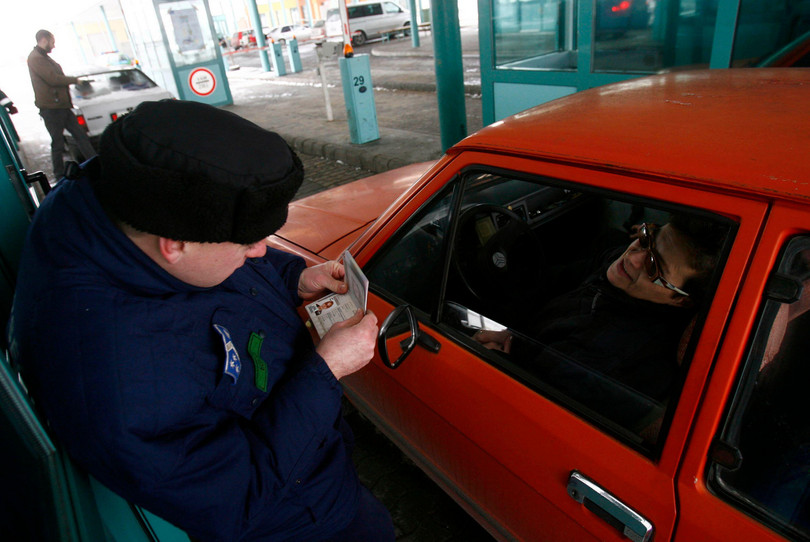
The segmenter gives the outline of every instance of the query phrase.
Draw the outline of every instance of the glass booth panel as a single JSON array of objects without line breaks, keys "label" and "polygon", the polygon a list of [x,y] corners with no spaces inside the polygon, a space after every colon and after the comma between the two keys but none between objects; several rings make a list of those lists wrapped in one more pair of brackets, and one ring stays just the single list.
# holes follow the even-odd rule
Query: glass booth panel
[{"label": "glass booth panel", "polygon": [[496,67],[515,69],[544,69],[567,70],[576,69],[576,2],[572,0],[493,0],[493,27],[495,58]]},{"label": "glass booth panel", "polygon": [[181,0],[183,1],[160,3],[158,7],[161,19],[167,35],[170,52],[176,67],[180,67],[217,60],[216,46],[218,42],[212,38],[209,22],[205,19],[206,7],[202,0]]},{"label": "glass booth panel", "polygon": [[714,36],[718,0],[594,0],[594,53],[593,66],[595,72],[643,73],[654,72],[675,67],[708,68]]},{"label": "glass booth panel", "polygon": [[[763,2],[751,0],[741,0],[739,18],[734,43],[732,63],[736,67],[757,66],[769,56],[796,41],[791,47],[795,47],[810,37],[810,3],[805,0],[782,0],[771,2]],[[807,66],[806,60],[803,66]]]}]

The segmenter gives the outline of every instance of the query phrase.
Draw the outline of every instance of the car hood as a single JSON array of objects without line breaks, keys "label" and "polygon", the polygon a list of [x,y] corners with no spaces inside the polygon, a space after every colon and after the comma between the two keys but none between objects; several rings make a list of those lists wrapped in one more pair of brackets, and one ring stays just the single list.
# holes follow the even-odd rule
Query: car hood
[{"label": "car hood", "polygon": [[274,235],[316,254],[320,254],[337,244],[339,253],[363,232],[368,225],[375,221],[388,206],[400,195],[414,184],[434,162],[429,162],[410,165],[356,181],[295,201],[289,205],[288,222]]}]

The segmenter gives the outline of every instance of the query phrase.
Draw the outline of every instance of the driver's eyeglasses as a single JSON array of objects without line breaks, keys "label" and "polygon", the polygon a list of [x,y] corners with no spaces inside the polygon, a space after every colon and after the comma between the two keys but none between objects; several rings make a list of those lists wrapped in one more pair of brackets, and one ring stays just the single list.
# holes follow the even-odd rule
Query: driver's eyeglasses
[{"label": "driver's eyeglasses", "polygon": [[651,281],[655,284],[671,290],[683,296],[689,296],[689,294],[666,281],[663,277],[657,261],[658,256],[655,251],[654,231],[657,226],[653,224],[642,223],[639,232],[638,240],[641,247],[646,250],[647,254],[644,262],[646,271]]}]

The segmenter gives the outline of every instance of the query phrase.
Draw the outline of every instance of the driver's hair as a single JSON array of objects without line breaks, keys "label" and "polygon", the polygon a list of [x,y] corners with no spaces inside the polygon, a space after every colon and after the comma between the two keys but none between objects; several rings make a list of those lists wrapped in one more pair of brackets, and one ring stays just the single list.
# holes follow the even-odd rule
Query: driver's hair
[{"label": "driver's hair", "polygon": [[691,298],[696,301],[705,297],[708,292],[708,287],[713,272],[719,261],[720,253],[727,237],[729,227],[707,219],[683,214],[673,214],[668,223],[670,227],[678,231],[685,242],[690,266],[697,271],[697,275],[687,280],[682,289],[689,293]]}]

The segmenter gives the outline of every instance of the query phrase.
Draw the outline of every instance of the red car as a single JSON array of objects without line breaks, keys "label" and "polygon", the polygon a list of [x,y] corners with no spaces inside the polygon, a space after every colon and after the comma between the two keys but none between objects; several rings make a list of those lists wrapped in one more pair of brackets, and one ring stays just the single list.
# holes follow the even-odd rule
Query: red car
[{"label": "red car", "polygon": [[237,50],[244,47],[255,47],[257,44],[257,39],[255,35],[255,32],[252,28],[247,30],[241,30],[234,33],[231,39],[231,46]]},{"label": "red car", "polygon": [[370,281],[368,307],[382,320],[378,354],[367,367],[342,381],[351,401],[499,540],[769,540],[810,538],[810,363],[806,362],[810,344],[810,292],[803,289],[810,277],[810,99],[810,69],[745,69],[665,74],[596,88],[536,107],[487,127],[457,144],[437,163],[407,166],[292,203],[287,225],[270,239],[272,245],[303,255],[312,265],[350,250]]}]

